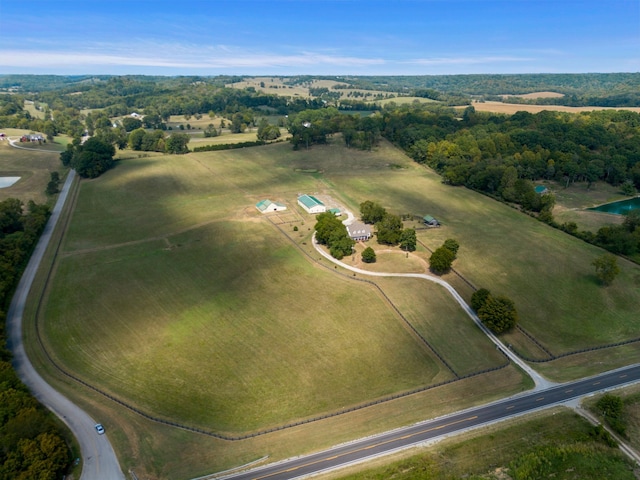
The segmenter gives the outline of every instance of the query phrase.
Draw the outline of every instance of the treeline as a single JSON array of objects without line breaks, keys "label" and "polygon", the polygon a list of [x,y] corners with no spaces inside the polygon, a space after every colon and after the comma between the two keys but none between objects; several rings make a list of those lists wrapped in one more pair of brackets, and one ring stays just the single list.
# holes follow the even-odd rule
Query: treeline
[{"label": "treeline", "polygon": [[67,87],[60,90],[39,92],[32,97],[35,101],[46,104],[53,110],[63,110],[67,108],[82,109],[104,109],[109,116],[127,115],[135,110],[142,111],[147,115],[156,114],[165,120],[171,115],[193,115],[212,111],[222,115],[230,115],[245,108],[267,108],[283,115],[308,108],[320,108],[325,104],[319,99],[306,99],[269,94],[257,91],[252,87],[244,89],[228,88],[224,86],[239,79],[228,77],[171,77],[158,79],[154,77],[113,77],[103,82],[79,86]]},{"label": "treeline", "polygon": [[292,84],[307,82],[314,78],[338,81],[346,84],[345,88],[394,92],[404,95],[423,89],[428,89],[438,92],[438,95],[449,95],[465,97],[481,97],[489,95],[517,95],[543,91],[553,91],[567,96],[564,104],[562,99],[542,100],[551,104],[582,106],[610,106],[615,107],[640,106],[640,73],[586,73],[582,74],[489,74],[410,76],[372,76],[296,77]]},{"label": "treeline", "polygon": [[17,377],[11,365],[11,355],[6,346],[6,319],[5,312],[9,305],[12,294],[50,214],[49,207],[29,202],[25,213],[22,202],[16,199],[8,199],[0,202],[0,470],[0,479],[51,479],[62,478],[71,463],[71,452],[51,414],[32,397],[28,390]]},{"label": "treeline", "polygon": [[508,195],[513,182],[518,179],[534,180],[553,179],[566,183],[605,181],[615,186],[621,185],[628,180],[640,188],[640,137],[638,133],[640,114],[628,111],[605,110],[575,114],[546,111],[535,114],[520,112],[510,116],[475,112],[474,108],[468,106],[461,118],[456,112],[413,105],[410,109],[398,109],[385,115],[381,120],[383,124],[383,135],[406,150],[416,161],[427,164],[442,174],[445,182],[454,185],[463,185],[492,194]]}]

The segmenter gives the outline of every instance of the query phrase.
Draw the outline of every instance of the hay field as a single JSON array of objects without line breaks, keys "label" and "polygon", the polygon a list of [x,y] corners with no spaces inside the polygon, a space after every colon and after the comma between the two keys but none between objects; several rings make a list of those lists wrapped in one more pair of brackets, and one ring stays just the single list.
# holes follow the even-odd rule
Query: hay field
[{"label": "hay field", "polygon": [[[412,333],[373,287],[313,266],[289,241],[254,209],[255,202],[265,197],[285,201],[293,209],[297,192],[326,189],[323,180],[281,164],[291,150],[288,145],[171,157],[155,157],[124,161],[98,180],[83,183],[46,306],[44,328],[50,347],[62,364],[103,389],[157,416],[220,432],[251,432],[450,379],[454,377]],[[434,293],[434,300],[425,315],[435,322],[442,318],[463,323],[466,316],[443,295]],[[469,352],[483,357],[489,341],[470,331]],[[466,373],[481,368],[462,358],[460,368]],[[500,365],[503,359],[488,357],[477,365]],[[419,286],[420,295],[430,294],[432,286]],[[300,160],[309,154],[294,152]],[[436,345],[444,339],[433,336]]]},{"label": "hay field", "polygon": [[[621,108],[609,107],[573,107],[557,105],[536,105],[512,104],[490,101],[484,102],[475,102],[471,105],[478,111],[498,113],[513,114],[519,111],[526,111],[532,113],[537,113],[544,110],[551,111],[557,111],[573,113],[577,113],[585,111],[589,111],[611,109],[618,110]],[[628,107],[623,109],[625,110],[640,112],[640,107]],[[466,108],[466,106],[456,108]]]},{"label": "hay field", "polygon": [[541,92],[534,92],[526,94],[512,95],[511,94],[503,95],[504,98],[514,97],[530,99],[545,98],[560,98],[565,95],[557,92],[543,91]]}]

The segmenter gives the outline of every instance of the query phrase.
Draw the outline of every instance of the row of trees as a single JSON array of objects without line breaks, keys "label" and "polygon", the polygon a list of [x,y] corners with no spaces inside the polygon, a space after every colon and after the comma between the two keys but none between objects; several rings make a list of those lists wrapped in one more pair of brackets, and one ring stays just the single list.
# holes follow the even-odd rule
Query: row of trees
[{"label": "row of trees", "polygon": [[132,150],[141,151],[151,151],[162,152],[170,154],[184,154],[189,152],[188,145],[190,138],[189,134],[179,133],[173,133],[167,136],[163,130],[156,130],[148,131],[143,128],[139,128],[129,133],[127,143]]},{"label": "row of trees", "polygon": [[5,326],[6,318],[4,312],[7,308],[12,294],[31,253],[45,225],[50,213],[49,207],[29,202],[26,209],[19,199],[8,199],[0,202],[0,479],[26,479],[37,478],[48,479],[61,478],[70,464],[71,458],[70,450],[51,414],[36,401],[17,377],[11,365],[11,355],[6,347]]}]

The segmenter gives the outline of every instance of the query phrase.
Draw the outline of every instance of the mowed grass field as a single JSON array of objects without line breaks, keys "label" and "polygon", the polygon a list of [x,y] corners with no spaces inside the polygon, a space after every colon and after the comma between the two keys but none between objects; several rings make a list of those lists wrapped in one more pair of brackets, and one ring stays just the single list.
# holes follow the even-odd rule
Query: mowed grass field
[{"label": "mowed grass field", "polygon": [[[46,203],[50,200],[45,191],[46,186],[50,179],[51,171],[58,171],[63,176],[62,166],[59,159],[59,152],[54,152],[35,147],[31,149],[20,149],[11,147],[8,140],[0,141],[0,177],[22,177],[10,187],[0,188],[0,201],[10,198],[19,198],[26,205],[30,199],[37,203]],[[4,129],[3,132],[13,137],[28,133],[27,131],[11,129]]]},{"label": "mowed grass field", "polygon": [[[605,288],[598,283],[591,262],[603,251],[537,221],[509,207],[463,188],[449,187],[442,184],[438,175],[412,162],[390,146],[382,145],[378,151],[380,163],[366,163],[367,154],[363,152],[346,152],[335,144],[324,147],[313,147],[317,151],[324,150],[324,154],[293,161],[295,166],[321,169],[326,180],[335,190],[348,193],[352,208],[366,200],[377,201],[394,214],[434,215],[442,224],[441,228],[418,231],[418,238],[433,250],[447,238],[457,239],[461,246],[454,267],[477,288],[487,288],[495,294],[507,296],[514,300],[520,316],[520,324],[555,354],[637,338],[640,324],[637,308],[640,303],[640,267],[619,258],[621,273],[612,286]],[[350,175],[345,172],[347,163],[353,167]],[[339,151],[345,152],[341,158]]]},{"label": "mowed grass field", "polygon": [[[598,285],[589,262],[602,252],[474,192],[442,185],[437,175],[419,166],[385,142],[373,153],[346,149],[337,141],[295,153],[287,143],[232,151],[127,159],[97,180],[82,182],[77,206],[61,250],[41,319],[48,348],[60,363],[94,385],[155,415],[223,433],[240,434],[326,413],[454,377],[409,330],[373,286],[340,276],[303,256],[294,244],[253,208],[263,198],[285,202],[292,211],[283,227],[303,251],[314,254],[309,239],[314,220],[300,211],[294,202],[298,193],[328,194],[356,212],[361,201],[376,200],[393,213],[433,214],[444,226],[419,232],[419,239],[433,250],[451,236],[462,244],[454,267],[472,283],[515,299],[523,326],[558,351],[632,336],[637,324],[634,307],[638,302],[639,267],[624,263],[621,277],[607,290]],[[162,478],[188,478],[268,456],[276,460],[521,391],[529,384],[511,367],[330,419],[241,442],[225,442],[158,426],[95,398],[86,401],[115,427],[110,429],[129,465],[135,465]],[[438,286],[412,280],[382,279],[376,281],[399,310],[461,375],[502,364],[503,359]],[[411,259],[392,252],[381,253],[381,266],[391,268],[398,256],[399,271],[420,271],[428,254],[421,246]],[[574,367],[589,373],[605,367],[585,356]],[[560,367],[549,364],[548,376],[555,376]],[[612,365],[624,363],[630,357],[618,356]]]},{"label": "mowed grass field", "polygon": [[[291,151],[287,144],[262,148],[127,160],[97,180],[83,182],[72,221],[64,242],[46,306],[44,329],[49,346],[61,363],[95,385],[153,415],[229,435],[250,432],[338,410],[455,378],[452,374],[409,329],[375,288],[317,267],[298,252],[294,244],[253,208],[258,199],[267,198],[283,201],[294,209],[297,192],[327,189],[322,179],[281,164],[282,155]],[[439,318],[465,323],[465,314],[442,293],[426,283],[418,288],[421,296],[434,289],[430,310],[423,312],[434,322]],[[468,359],[460,360],[464,374],[503,363],[503,359],[491,356],[476,365]],[[470,331],[469,350],[483,355],[490,342]]]}]

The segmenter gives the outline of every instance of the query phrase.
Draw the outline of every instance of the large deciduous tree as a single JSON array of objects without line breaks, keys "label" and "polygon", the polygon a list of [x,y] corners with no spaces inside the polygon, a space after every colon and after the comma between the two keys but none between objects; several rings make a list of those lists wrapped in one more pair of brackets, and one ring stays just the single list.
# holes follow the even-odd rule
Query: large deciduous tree
[{"label": "large deciduous tree", "polygon": [[111,144],[94,137],[89,139],[83,144],[75,143],[68,146],[66,151],[61,153],[60,157],[63,164],[72,168],[82,177],[87,178],[96,178],[106,171],[113,167],[115,163],[113,157],[115,154],[115,148]]},{"label": "large deciduous tree", "polygon": [[617,264],[617,258],[614,254],[606,253],[593,260],[592,264],[595,268],[598,279],[606,286],[610,285],[618,274],[619,274],[620,270]]},{"label": "large deciduous tree", "polygon": [[360,212],[362,221],[367,224],[374,224],[380,222],[384,218],[387,213],[385,209],[377,203],[368,200],[360,204]]},{"label": "large deciduous tree", "polygon": [[187,134],[174,133],[165,140],[165,152],[171,154],[185,154],[190,152],[187,146],[191,137]]},{"label": "large deciduous tree", "polygon": [[367,247],[362,253],[362,261],[366,263],[375,263],[376,261],[376,254],[374,250],[370,247]]},{"label": "large deciduous tree", "polygon": [[431,271],[437,274],[442,274],[450,270],[452,263],[455,258],[455,254],[445,247],[441,246],[434,251],[431,255],[429,261]]},{"label": "large deciduous tree", "polygon": [[416,234],[415,230],[411,228],[403,229],[400,236],[400,245],[401,249],[408,252],[412,252],[416,250],[417,240]]},{"label": "large deciduous tree", "polygon": [[395,245],[399,244],[403,226],[402,221],[398,215],[386,214],[382,220],[376,223],[377,237],[378,244]]},{"label": "large deciduous tree", "polygon": [[506,297],[500,296],[495,296],[488,295],[478,312],[478,316],[485,326],[487,326],[493,333],[498,334],[507,332],[516,326],[518,319],[518,315],[513,302]]},{"label": "large deciduous tree", "polygon": [[348,235],[345,225],[331,212],[325,212],[320,214],[316,217],[317,221],[314,227],[316,234],[316,240],[321,244],[326,245],[329,249],[332,256],[338,260],[342,259],[345,255],[350,255],[355,243]]},{"label": "large deciduous tree", "polygon": [[473,310],[477,313],[484,304],[487,298],[491,295],[489,290],[485,288],[480,288],[472,294],[471,299],[471,306]]}]

